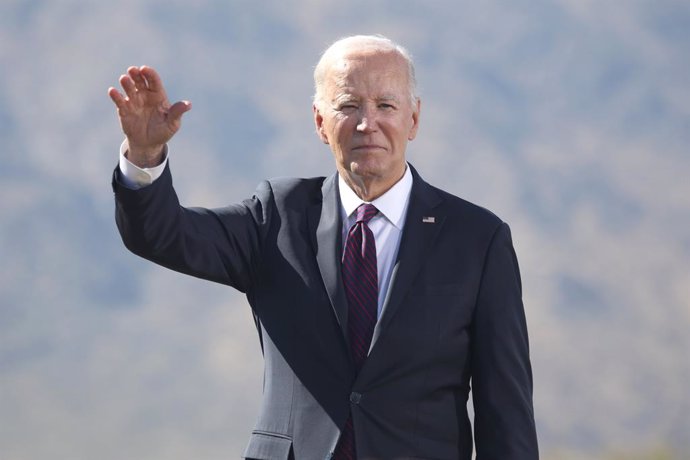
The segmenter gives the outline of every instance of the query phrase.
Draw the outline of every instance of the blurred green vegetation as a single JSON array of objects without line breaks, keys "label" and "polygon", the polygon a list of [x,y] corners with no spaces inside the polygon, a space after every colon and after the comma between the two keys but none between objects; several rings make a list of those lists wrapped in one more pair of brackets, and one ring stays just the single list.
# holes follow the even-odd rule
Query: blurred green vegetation
[{"label": "blurred green vegetation", "polygon": [[542,453],[541,458],[544,460],[690,460],[690,452],[683,453],[677,452],[665,446],[656,446],[642,450],[636,449],[615,448],[609,449],[604,452],[597,454],[584,454],[580,452],[552,450]]},{"label": "blurred green vegetation", "polygon": [[603,458],[606,460],[682,460],[690,458],[689,456],[682,457],[669,449],[664,447],[657,447],[644,452],[626,452],[617,450],[610,453]]}]

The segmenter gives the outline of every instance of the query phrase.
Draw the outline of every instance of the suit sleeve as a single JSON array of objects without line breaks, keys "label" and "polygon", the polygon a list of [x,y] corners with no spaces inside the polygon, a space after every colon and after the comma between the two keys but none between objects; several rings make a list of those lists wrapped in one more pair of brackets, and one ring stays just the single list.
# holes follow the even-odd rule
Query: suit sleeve
[{"label": "suit sleeve", "polygon": [[522,299],[520,275],[508,225],[504,223],[497,228],[486,255],[473,323],[472,346],[472,390],[475,415],[475,436],[477,460],[527,460],[538,459],[538,449],[532,399],[532,374],[530,361],[527,329]]},{"label": "suit sleeve", "polygon": [[116,206],[115,210],[117,226],[125,246],[134,253],[153,262],[182,273],[232,286],[243,292],[249,289],[260,261],[262,233],[268,222],[266,202],[273,201],[268,183],[262,183],[254,197],[241,203],[218,209],[188,208],[182,207],[173,188],[169,165],[159,179],[149,186],[136,190],[129,189],[122,184],[117,167],[113,176],[113,186]]}]

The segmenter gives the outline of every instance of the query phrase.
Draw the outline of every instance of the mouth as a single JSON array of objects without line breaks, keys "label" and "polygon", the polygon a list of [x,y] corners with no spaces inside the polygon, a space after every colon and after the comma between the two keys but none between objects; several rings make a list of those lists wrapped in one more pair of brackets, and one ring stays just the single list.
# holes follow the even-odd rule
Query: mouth
[{"label": "mouth", "polygon": [[378,150],[384,150],[386,149],[382,146],[374,144],[363,144],[365,145],[361,145],[353,147],[352,150],[354,152],[366,152]]}]

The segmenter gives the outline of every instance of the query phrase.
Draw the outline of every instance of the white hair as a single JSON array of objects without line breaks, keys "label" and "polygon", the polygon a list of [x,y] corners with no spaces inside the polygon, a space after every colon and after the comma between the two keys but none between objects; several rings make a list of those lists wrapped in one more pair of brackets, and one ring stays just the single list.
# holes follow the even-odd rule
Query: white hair
[{"label": "white hair", "polygon": [[412,105],[416,105],[417,100],[416,81],[414,65],[411,55],[404,47],[396,43],[390,39],[381,35],[355,35],[342,38],[330,45],[322,54],[314,70],[314,78],[315,92],[313,98],[313,103],[319,108],[323,102],[323,93],[326,75],[327,71],[333,60],[341,56],[348,50],[359,48],[366,48],[384,51],[393,51],[398,53],[407,63],[410,100]]}]

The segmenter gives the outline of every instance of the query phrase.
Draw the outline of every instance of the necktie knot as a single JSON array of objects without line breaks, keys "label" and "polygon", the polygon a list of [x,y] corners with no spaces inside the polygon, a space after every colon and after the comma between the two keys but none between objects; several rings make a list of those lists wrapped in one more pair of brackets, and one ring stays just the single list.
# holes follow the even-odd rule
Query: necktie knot
[{"label": "necktie knot", "polygon": [[362,222],[366,224],[378,213],[378,209],[374,205],[370,204],[361,204],[356,210],[356,223]]}]

